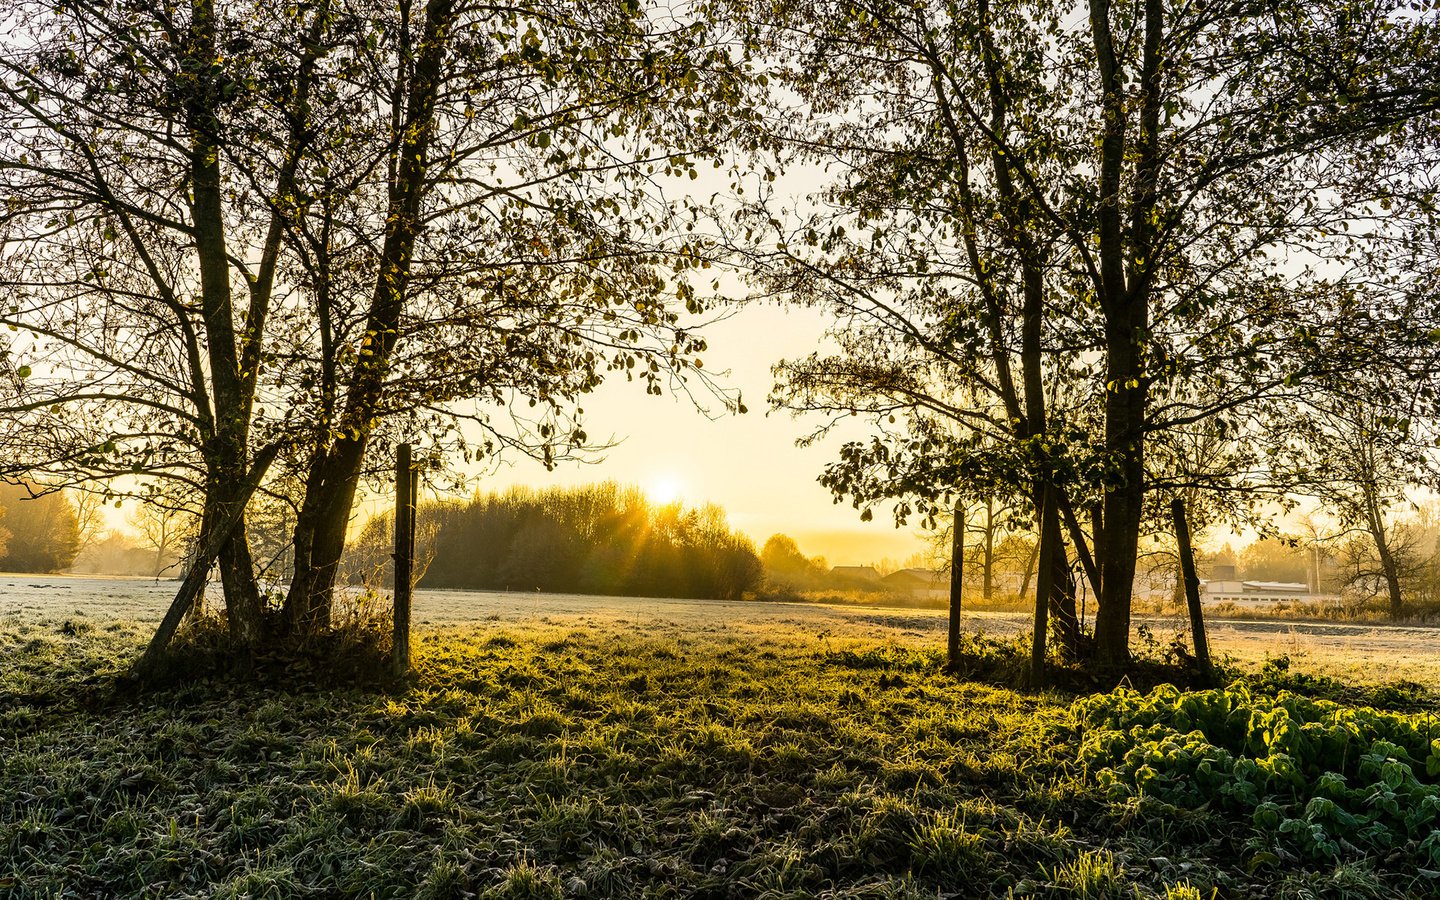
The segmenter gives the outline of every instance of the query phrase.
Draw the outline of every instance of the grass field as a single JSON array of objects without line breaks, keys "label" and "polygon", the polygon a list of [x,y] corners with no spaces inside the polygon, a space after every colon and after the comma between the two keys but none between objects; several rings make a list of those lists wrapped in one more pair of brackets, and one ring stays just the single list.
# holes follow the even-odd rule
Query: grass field
[{"label": "grass field", "polygon": [[[414,682],[388,691],[293,686],[285,689],[202,679],[137,698],[111,696],[105,687],[144,642],[148,625],[12,620],[0,625],[0,895],[19,897],[596,897],[833,898],[1038,897],[1125,898],[1434,896],[1437,874],[1423,837],[1429,818],[1388,843],[1340,842],[1333,851],[1294,841],[1246,810],[1161,796],[1124,763],[1102,759],[1093,741],[1100,721],[1131,714],[1059,694],[1028,695],[943,675],[937,651],[913,644],[771,624],[748,628],[611,621],[433,626],[418,636]],[[1365,694],[1366,701],[1405,708],[1385,726],[1417,732],[1429,722],[1430,695],[1407,690]],[[1251,682],[1257,696],[1281,687],[1334,691],[1339,687],[1272,670]],[[1006,646],[975,640],[970,649],[992,671],[1005,665]],[[1423,760],[1411,760],[1425,791],[1431,788]]]}]

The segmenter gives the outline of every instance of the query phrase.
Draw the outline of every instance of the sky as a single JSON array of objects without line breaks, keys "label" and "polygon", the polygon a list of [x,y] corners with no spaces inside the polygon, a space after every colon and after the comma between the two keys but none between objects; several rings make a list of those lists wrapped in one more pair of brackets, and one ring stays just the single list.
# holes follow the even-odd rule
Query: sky
[{"label": "sky", "polygon": [[715,503],[725,508],[731,525],[749,535],[759,547],[776,532],[790,535],[807,555],[824,557],[832,565],[865,565],[886,559],[899,563],[927,547],[914,525],[897,530],[888,511],[877,511],[873,522],[864,522],[848,501],[838,505],[817,480],[827,462],[835,458],[845,435],[834,435],[803,449],[794,444],[822,422],[817,419],[794,419],[788,412],[771,410],[766,400],[772,383],[771,366],[780,359],[805,356],[823,342],[826,314],[812,309],[792,309],[770,304],[745,304],[730,317],[704,328],[709,348],[703,356],[705,369],[722,373],[721,384],[741,390],[748,413],[727,416],[714,401],[709,418],[685,395],[646,396],[642,384],[614,378],[584,403],[586,432],[598,440],[612,435],[621,442],[592,464],[563,464],[553,473],[528,460],[513,460],[474,478],[471,485],[484,493],[517,485],[545,486],[570,485],[609,480],[638,485],[660,503],[678,499],[687,504]]}]

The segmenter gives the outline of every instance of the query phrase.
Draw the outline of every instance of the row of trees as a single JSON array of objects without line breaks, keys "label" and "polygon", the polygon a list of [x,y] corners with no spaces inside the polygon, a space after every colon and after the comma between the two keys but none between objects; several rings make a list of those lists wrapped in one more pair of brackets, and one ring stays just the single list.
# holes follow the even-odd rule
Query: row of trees
[{"label": "row of trees", "polygon": [[[1312,594],[1338,597],[1341,603],[1353,606],[1380,606],[1393,616],[1418,607],[1430,612],[1440,599],[1440,507],[1434,502],[1419,504],[1398,501],[1383,508],[1380,518],[1383,543],[1376,540],[1367,522],[1342,519],[1338,509],[1328,516],[1317,511],[1289,517],[1288,531],[1276,531],[1274,521],[1258,520],[1268,531],[1237,550],[1230,544],[1196,548],[1195,558],[1202,579],[1287,582],[1306,585]],[[964,559],[964,581],[968,597],[984,600],[1033,595],[1038,544],[1031,524],[993,504],[968,510]],[[1139,593],[1169,593],[1177,603],[1183,601],[1183,582],[1173,536],[1154,533],[1143,542],[1136,572]],[[937,549],[949,550],[949,530],[936,535]],[[1394,596],[1402,597],[1402,607],[1395,606]],[[1233,574],[1220,574],[1222,565]]]},{"label": "row of trees", "polygon": [[[729,529],[723,510],[713,504],[691,509],[680,504],[652,505],[638,488],[609,484],[545,490],[514,489],[506,493],[477,496],[466,502],[438,502],[423,504],[418,511],[417,539],[422,587],[583,593],[587,594],[737,599],[760,586],[761,563],[749,539]],[[370,518],[347,553],[347,564],[351,581],[387,584],[392,576],[393,518],[383,515]]]},{"label": "row of trees", "polygon": [[[509,448],[552,462],[590,443],[581,423],[580,399],[608,376],[689,390],[709,383],[700,365],[704,342],[681,317],[702,312],[687,275],[701,261],[661,190],[730,138],[719,109],[733,97],[734,64],[706,20],[684,20],[627,0],[470,3],[465,0],[304,0],[296,5],[217,0],[139,5],[117,0],[11,4],[0,62],[0,191],[9,199],[0,219],[4,389],[0,402],[0,454],[8,474],[185,504],[199,523],[198,547],[218,560],[231,639],[241,652],[282,633],[303,638],[328,628],[334,584],[355,497],[396,433],[427,436],[429,457],[467,459]],[[283,504],[290,583],[280,617],[267,617],[246,520],[267,497]]]},{"label": "row of trees", "polygon": [[[0,458],[50,484],[127,485],[193,504],[202,548],[218,556],[233,642],[248,649],[269,634],[246,517],[273,502],[292,576],[277,630],[305,637],[325,629],[352,506],[364,480],[385,468],[394,434],[426,435],[431,462],[518,450],[551,462],[591,443],[581,423],[583,397],[607,376],[642,381],[649,392],[710,386],[696,325],[707,266],[722,254],[766,294],[833,310],[835,350],[782,365],[774,398],[794,412],[873,418],[875,439],[848,443],[821,480],[862,510],[893,499],[897,518],[939,519],[956,501],[998,498],[1041,526],[1038,559],[1064,653],[1087,652],[1075,619],[1076,570],[1099,600],[1092,651],[1102,665],[1127,662],[1132,589],[1143,542],[1171,495],[1186,497],[1200,523],[1243,515],[1252,503],[1324,481],[1346,455],[1341,417],[1362,400],[1392,461],[1422,462],[1435,406],[1437,232],[1433,166],[1440,78],[1437,16],[1397,0],[1273,0],[1194,4],[1162,0],[818,0],[808,3],[706,2],[386,0],[195,0],[146,6],[115,0],[21,1],[0,54],[0,192],[5,377],[0,406]],[[740,156],[735,193],[706,208],[665,191]],[[785,198],[771,179],[799,169],[827,184],[808,198]]]},{"label": "row of trees", "polygon": [[129,530],[107,530],[98,495],[65,492],[26,482],[16,484],[0,483],[0,571],[35,573],[73,572],[87,574],[149,575],[180,574],[186,556],[195,551],[195,522],[190,513],[153,504],[136,505],[127,518]]},{"label": "row of trees", "polygon": [[[1127,662],[1133,589],[1145,539],[1164,530],[1168,500],[1180,495],[1200,523],[1244,519],[1261,503],[1320,486],[1351,460],[1348,410],[1375,409],[1366,438],[1411,463],[1434,434],[1437,355],[1435,157],[1437,130],[1437,16],[1399,2],[1178,3],[1156,0],[1038,3],[1031,0],[833,0],[791,6],[755,28],[771,84],[784,84],[786,107],[773,104],[769,130],[788,161],[824,162],[830,184],[798,208],[766,194],[745,208],[726,235],[767,292],[836,312],[835,351],[785,363],[775,395],[797,413],[871,417],[878,435],[846,444],[822,481],[864,511],[892,499],[898,521],[917,514],[933,525],[958,501],[973,505],[994,497],[1038,523],[1060,650],[1117,666]],[[1073,565],[1099,602],[1092,649],[1075,628]],[[1373,497],[1355,515],[1374,519]]]}]

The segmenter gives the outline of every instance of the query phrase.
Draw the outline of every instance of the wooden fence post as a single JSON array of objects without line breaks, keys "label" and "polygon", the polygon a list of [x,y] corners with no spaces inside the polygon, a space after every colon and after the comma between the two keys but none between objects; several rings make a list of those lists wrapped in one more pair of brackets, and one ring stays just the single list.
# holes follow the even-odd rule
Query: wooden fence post
[{"label": "wooden fence post", "polygon": [[1042,489],[1037,587],[1031,660],[1031,686],[1035,688],[1043,687],[1046,680],[1046,667],[1045,662],[1048,631],[1048,614],[1054,591],[1054,541],[1048,538],[1057,533],[1058,521],[1054,490],[1047,480]]},{"label": "wooden fence post", "polygon": [[952,530],[952,550],[948,634],[947,654],[949,670],[957,670],[959,665],[962,599],[964,540],[965,518],[964,509],[958,501],[955,506]]},{"label": "wooden fence post", "polygon": [[393,672],[398,678],[408,672],[410,667],[410,631],[413,567],[416,515],[417,481],[412,460],[412,447],[407,443],[397,447],[396,474],[396,498],[394,518],[394,560],[392,666]]},{"label": "wooden fence post", "polygon": [[1199,581],[1195,566],[1183,500],[1176,498],[1172,501],[1171,508],[1192,631],[1195,655],[1205,679],[1212,678],[1212,666],[1199,594]]}]

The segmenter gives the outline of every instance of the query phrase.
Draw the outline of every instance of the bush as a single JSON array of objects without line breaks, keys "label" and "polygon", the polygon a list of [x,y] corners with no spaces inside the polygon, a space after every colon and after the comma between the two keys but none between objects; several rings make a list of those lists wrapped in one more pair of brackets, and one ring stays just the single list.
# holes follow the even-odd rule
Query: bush
[{"label": "bush", "polygon": [[1208,806],[1245,823],[1253,830],[1252,851],[1317,858],[1342,858],[1365,854],[1400,855],[1422,865],[1440,864],[1440,740],[1434,739],[1434,717],[1383,712],[1280,692],[1272,697],[1253,696],[1247,685],[1236,683],[1225,689],[1184,693],[1164,685],[1145,695],[1125,689],[1078,701],[1073,710],[1083,736],[1078,757],[1093,779],[1114,801],[1145,796],[1188,809]]}]

